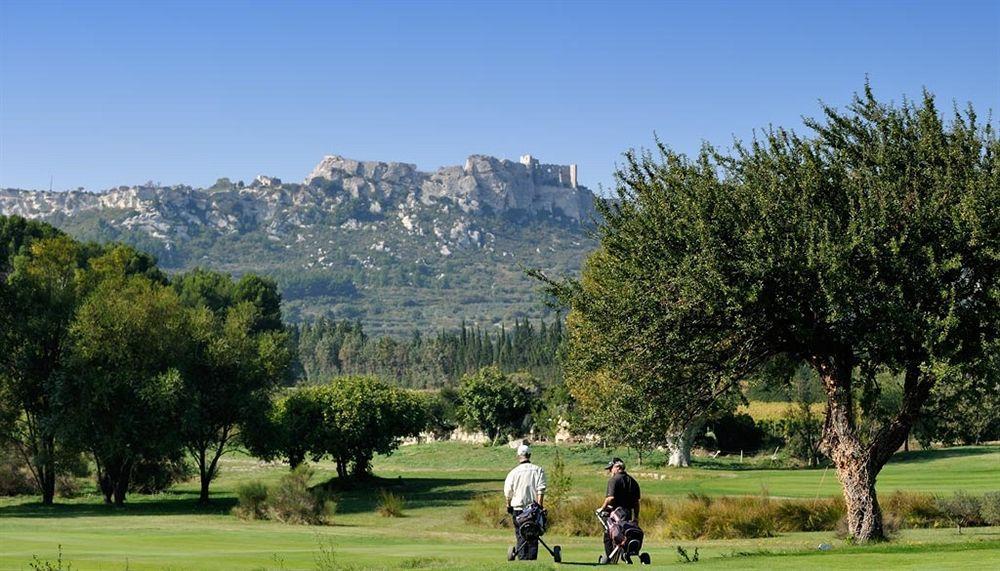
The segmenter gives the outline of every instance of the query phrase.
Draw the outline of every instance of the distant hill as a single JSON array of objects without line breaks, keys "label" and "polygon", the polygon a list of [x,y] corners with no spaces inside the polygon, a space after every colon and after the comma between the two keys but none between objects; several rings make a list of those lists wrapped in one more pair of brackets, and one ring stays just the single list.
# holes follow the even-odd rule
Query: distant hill
[{"label": "distant hill", "polygon": [[523,275],[523,268],[536,267],[558,274],[577,273],[585,256],[597,246],[589,234],[594,214],[594,193],[578,183],[576,165],[546,165],[527,155],[517,162],[473,154],[460,166],[446,167],[428,174],[407,163],[358,161],[327,155],[300,185],[261,175],[249,184],[222,179],[210,188],[146,185],[110,189],[100,193],[77,191],[58,192],[0,189],[0,213],[43,219],[81,239],[125,241],[157,255],[163,267],[173,270],[202,266],[237,273],[253,271],[276,277],[283,290],[286,316],[295,321],[324,315],[338,319],[360,319],[370,333],[404,335],[415,329],[458,327],[462,320],[482,326],[548,315],[534,282]]}]

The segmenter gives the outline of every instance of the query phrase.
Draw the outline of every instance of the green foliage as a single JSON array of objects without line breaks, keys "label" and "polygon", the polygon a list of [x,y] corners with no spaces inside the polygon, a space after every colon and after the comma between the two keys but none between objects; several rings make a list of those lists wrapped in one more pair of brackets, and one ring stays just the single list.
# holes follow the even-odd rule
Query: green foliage
[{"label": "green foliage", "polygon": [[982,520],[986,525],[996,526],[1000,525],[1000,491],[986,493],[981,499],[980,514]]},{"label": "green foliage", "polygon": [[977,498],[962,491],[957,491],[950,497],[937,498],[937,505],[941,512],[958,528],[973,526],[982,524],[980,513],[980,502]]},{"label": "green foliage", "polygon": [[236,489],[236,493],[238,505],[233,508],[233,514],[241,519],[250,520],[267,519],[268,511],[267,512],[268,489],[266,485],[258,481],[252,481],[240,485]]},{"label": "green foliage", "polygon": [[519,383],[496,367],[486,367],[474,374],[467,375],[461,380],[459,417],[463,425],[472,430],[482,430],[495,444],[501,436],[513,435],[524,429],[526,418],[533,408],[531,393],[532,388]]},{"label": "green foliage", "polygon": [[990,345],[984,365],[973,370],[956,373],[950,382],[937,384],[932,390],[922,416],[914,429],[914,436],[925,448],[934,443],[942,443],[946,445],[967,444],[1000,440],[1000,341]]},{"label": "green foliage", "polygon": [[267,491],[267,518],[289,524],[310,525],[325,525],[330,523],[336,510],[336,504],[322,487],[309,488],[308,483],[314,472],[311,468],[303,464],[283,476],[276,485]]},{"label": "green foliage", "polygon": [[198,466],[202,486],[201,501],[208,502],[210,481],[217,475],[219,458],[230,448],[237,432],[245,433],[264,424],[263,416],[267,414],[272,390],[288,378],[291,352],[288,334],[281,328],[279,300],[273,283],[248,274],[235,284],[228,275],[202,270],[173,277],[172,286],[189,309],[191,338],[182,368],[183,388],[181,438]]},{"label": "green foliage", "polygon": [[547,487],[545,491],[546,502],[549,509],[557,509],[567,497],[572,487],[573,478],[568,472],[561,452],[556,449],[551,469],[549,471],[547,479]]},{"label": "green foliage", "polygon": [[[996,167],[1000,144],[991,126],[980,125],[972,108],[943,122],[932,95],[898,107],[877,101],[868,86],[844,112],[824,106],[825,121],[807,120],[812,138],[776,128],[727,155],[707,145],[693,160],[657,144],[658,154],[629,152],[617,176],[619,201],[601,207],[600,247],[587,261],[581,279],[549,283],[549,290],[572,308],[567,320],[571,359],[566,372],[586,386],[599,371],[611,377],[620,392],[632,393],[622,408],[656,408],[645,420],[692,418],[778,358],[809,363],[822,378],[830,401],[826,445],[843,477],[867,461],[866,477],[873,478],[906,437],[933,385],[953,382],[957,374],[980,367],[1000,325],[1000,169]],[[905,373],[896,411],[856,420],[853,387],[860,387],[862,402],[871,402],[877,373],[884,371]],[[851,522],[860,540],[877,539],[878,525],[861,530],[865,518],[851,510]],[[853,489],[868,490],[874,479]]]},{"label": "green foliage", "polygon": [[73,404],[72,412],[61,424],[80,444],[95,455],[102,492],[109,501],[124,502],[132,469],[137,462],[162,458],[180,447],[178,424],[184,382],[175,366],[183,361],[189,337],[187,314],[173,290],[140,276],[109,278],[101,282],[80,308],[69,332],[74,346],[72,372],[63,383],[60,398]]},{"label": "green foliage", "polygon": [[750,415],[743,413],[728,413],[709,421],[708,425],[715,436],[716,444],[718,449],[728,453],[740,453],[753,454],[761,448],[765,437],[764,432],[757,425]]},{"label": "green foliage", "polygon": [[8,443],[0,447],[0,496],[15,496],[36,493],[37,487],[31,478],[29,470],[25,463],[23,458],[12,443]]},{"label": "green foliage", "polygon": [[427,398],[427,430],[437,439],[447,438],[458,426],[457,418],[459,402],[459,394],[457,390],[450,388],[444,388]]},{"label": "green foliage", "polygon": [[561,383],[561,373],[557,353],[563,337],[562,323],[558,316],[552,324],[542,321],[537,327],[524,318],[515,320],[513,328],[502,327],[494,333],[463,324],[458,331],[440,331],[430,338],[415,330],[407,340],[389,337],[369,338],[360,322],[318,320],[298,327],[298,353],[307,382],[314,382],[337,375],[374,374],[401,386],[415,388],[434,388],[454,385],[463,376],[493,364],[506,372],[527,371],[538,377],[546,387],[558,387]]},{"label": "green foliage", "polygon": [[260,451],[268,457],[284,456],[295,467],[308,456],[316,461],[327,455],[336,462],[338,475],[342,477],[362,477],[368,474],[372,457],[376,454],[390,454],[399,446],[401,438],[418,435],[426,425],[426,403],[422,397],[414,393],[387,385],[372,377],[339,377],[324,385],[307,386],[294,389],[276,405],[273,415],[270,442],[262,443]]}]

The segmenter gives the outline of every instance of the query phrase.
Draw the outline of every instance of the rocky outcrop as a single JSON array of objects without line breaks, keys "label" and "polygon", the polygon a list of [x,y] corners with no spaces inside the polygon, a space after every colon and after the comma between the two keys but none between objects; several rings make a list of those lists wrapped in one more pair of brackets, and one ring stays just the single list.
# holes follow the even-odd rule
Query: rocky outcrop
[{"label": "rocky outcrop", "polygon": [[401,193],[411,195],[425,205],[445,199],[452,201],[465,212],[475,212],[487,208],[495,212],[518,210],[533,214],[559,215],[578,222],[587,216],[595,198],[589,190],[576,184],[576,165],[557,165],[541,164],[530,156],[522,157],[521,163],[482,155],[470,155],[463,166],[444,167],[432,173],[420,172],[413,164],[358,161],[333,155],[324,158],[305,180],[306,185],[337,185],[356,199],[361,195],[390,197]]},{"label": "rocky outcrop", "polygon": [[316,224],[332,224],[347,230],[367,227],[362,220],[381,220],[385,224],[395,224],[400,232],[413,236],[435,236],[435,251],[447,257],[457,248],[480,247],[490,234],[476,223],[476,215],[514,213],[555,218],[572,223],[588,222],[594,197],[588,189],[577,184],[575,165],[545,165],[528,155],[517,162],[473,154],[460,166],[443,167],[432,173],[418,171],[415,165],[395,162],[360,161],[333,155],[324,157],[302,184],[288,184],[275,177],[259,175],[248,185],[223,179],[210,189],[197,189],[186,186],[158,186],[151,184],[115,188],[99,193],[79,191],[55,192],[0,189],[0,213],[34,218],[75,217],[88,213],[101,219],[104,224],[120,230],[141,232],[168,245],[197,236],[225,236],[261,229],[270,241],[281,242],[300,235],[300,231]]}]

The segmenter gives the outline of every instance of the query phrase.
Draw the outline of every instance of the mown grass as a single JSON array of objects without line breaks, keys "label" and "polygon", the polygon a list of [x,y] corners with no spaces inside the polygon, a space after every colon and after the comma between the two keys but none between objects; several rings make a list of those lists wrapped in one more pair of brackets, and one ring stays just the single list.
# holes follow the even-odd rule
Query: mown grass
[{"label": "mown grass", "polygon": [[[221,478],[213,484],[213,505],[197,506],[197,483],[189,482],[158,496],[132,496],[125,508],[107,508],[92,494],[49,508],[28,497],[0,501],[0,569],[27,569],[33,555],[54,561],[59,544],[74,569],[320,569],[326,552],[339,568],[382,568],[509,569],[503,554],[512,537],[511,530],[482,528],[465,522],[462,516],[473,497],[488,493],[502,503],[499,490],[504,476],[513,463],[513,450],[443,443],[405,448],[375,463],[377,478],[365,486],[335,489],[338,510],[331,526],[293,526],[271,521],[242,521],[231,515],[237,486],[258,480],[273,486],[288,470],[286,466],[262,464],[245,456],[226,458]],[[676,545],[699,548],[703,568],[721,565],[753,569],[921,566],[927,568],[1000,568],[1000,528],[949,529],[905,530],[888,546],[853,548],[836,539],[832,532],[785,533],[778,530],[775,537],[753,540],[686,540],[652,537],[647,546],[657,567],[677,565]],[[701,464],[690,470],[638,467],[628,452],[573,447],[562,454],[574,483],[569,497],[601,492],[606,484],[601,462],[612,453],[626,457],[646,496],[679,497],[693,490],[712,495],[758,495],[764,486],[773,497],[827,497],[840,493],[834,472],[819,470],[744,470]],[[950,493],[960,489],[978,495],[995,488],[1000,477],[1000,447],[978,447],[912,453],[889,465],[879,481],[880,498],[897,489],[930,493]],[[567,536],[553,531],[544,539],[563,546],[565,562],[593,563],[600,551],[599,538]],[[405,517],[383,517],[377,513],[379,488],[406,498]],[[321,462],[311,480],[314,485],[334,477],[333,465]],[[534,460],[544,466],[551,465],[552,448],[537,446]],[[551,561],[545,553],[536,566],[516,564],[517,569],[551,569]],[[830,551],[817,551],[820,542],[834,546]]]}]

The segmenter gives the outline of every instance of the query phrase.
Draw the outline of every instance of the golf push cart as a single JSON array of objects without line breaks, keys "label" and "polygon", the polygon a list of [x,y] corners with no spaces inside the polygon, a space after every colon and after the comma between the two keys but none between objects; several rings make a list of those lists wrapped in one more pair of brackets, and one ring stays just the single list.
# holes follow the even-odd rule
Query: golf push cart
[{"label": "golf push cart", "polygon": [[520,557],[528,541],[537,540],[551,555],[556,563],[561,563],[561,547],[556,545],[551,548],[540,538],[545,533],[546,521],[546,511],[537,503],[533,503],[516,517],[515,523],[521,536],[525,541],[521,542],[521,550],[515,546],[511,546],[508,551],[508,562]]},{"label": "golf push cart", "polygon": [[642,547],[644,534],[640,527],[634,522],[627,520],[627,511],[620,507],[610,512],[598,510],[595,512],[598,519],[612,540],[613,549],[610,555],[600,555],[598,564],[615,564],[622,560],[629,564],[633,564],[632,558],[637,556],[641,564],[649,565],[651,561],[650,555],[644,552],[640,553]]}]

